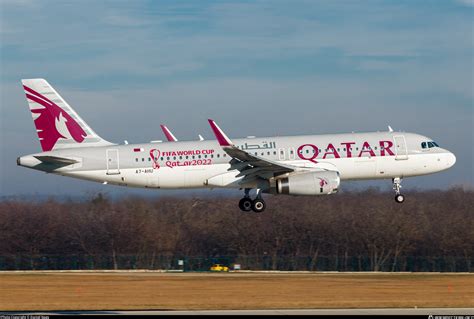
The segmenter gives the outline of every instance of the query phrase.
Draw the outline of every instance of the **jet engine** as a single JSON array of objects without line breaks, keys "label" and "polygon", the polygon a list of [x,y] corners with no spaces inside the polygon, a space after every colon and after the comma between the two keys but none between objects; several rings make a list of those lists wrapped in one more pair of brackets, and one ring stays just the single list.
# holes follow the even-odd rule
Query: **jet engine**
[{"label": "jet engine", "polygon": [[301,195],[320,195],[336,193],[340,183],[339,173],[336,171],[320,171],[316,172],[305,172],[293,174],[276,180],[276,194]]}]

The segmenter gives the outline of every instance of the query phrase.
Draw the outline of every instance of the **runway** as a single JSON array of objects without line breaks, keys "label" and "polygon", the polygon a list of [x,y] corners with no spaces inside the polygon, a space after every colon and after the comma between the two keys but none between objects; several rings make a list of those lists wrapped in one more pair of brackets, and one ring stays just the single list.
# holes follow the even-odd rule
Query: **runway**
[{"label": "runway", "polygon": [[300,313],[367,314],[402,313],[424,314],[455,311],[463,314],[467,307],[473,315],[474,279],[473,274],[424,274],[404,273],[400,274],[304,273],[189,273],[121,272],[106,273],[94,272],[78,272],[16,273],[0,273],[0,310],[13,312],[112,313],[134,314],[139,309],[141,314],[182,314],[184,310],[188,314],[208,314],[233,313],[223,309],[234,309],[240,314],[277,314]]},{"label": "runway", "polygon": [[456,316],[467,315],[474,316],[474,308],[383,308],[375,309],[286,309],[264,310],[204,310],[182,311],[151,310],[145,311],[66,311],[44,312],[8,312],[4,313],[0,312],[0,315],[91,315],[428,315]]}]

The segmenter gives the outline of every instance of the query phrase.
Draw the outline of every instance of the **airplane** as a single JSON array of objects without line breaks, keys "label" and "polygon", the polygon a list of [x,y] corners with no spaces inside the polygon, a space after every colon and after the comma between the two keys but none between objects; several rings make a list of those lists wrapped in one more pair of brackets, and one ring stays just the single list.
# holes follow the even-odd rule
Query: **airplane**
[{"label": "airplane", "polygon": [[[18,165],[49,173],[108,184],[158,189],[218,188],[232,188],[244,190],[244,196],[239,202],[239,208],[245,212],[263,212],[267,206],[261,194],[290,195],[327,195],[336,193],[340,187],[341,181],[356,180],[389,179],[392,183],[397,203],[403,203],[405,198],[401,191],[401,183],[403,178],[435,173],[446,170],[455,164],[456,158],[453,153],[440,147],[431,138],[413,133],[395,132],[389,127],[389,131],[377,132],[267,137],[253,137],[230,139],[213,119],[208,121],[216,140],[194,141],[181,141],[118,145],[102,139],[44,79],[23,79],[22,83],[43,152],[17,157]],[[254,198],[249,194],[255,189]]]}]

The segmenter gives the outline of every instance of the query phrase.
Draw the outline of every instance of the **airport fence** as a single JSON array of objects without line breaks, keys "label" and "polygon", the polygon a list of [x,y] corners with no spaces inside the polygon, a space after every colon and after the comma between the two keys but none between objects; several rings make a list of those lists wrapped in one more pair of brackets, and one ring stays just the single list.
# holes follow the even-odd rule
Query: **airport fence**
[{"label": "airport fence", "polygon": [[0,270],[111,270],[115,269],[128,270],[144,269],[155,270],[168,270],[191,271],[197,272],[208,271],[213,264],[221,264],[227,266],[232,270],[237,266],[240,270],[268,270],[291,271],[388,271],[395,272],[399,271],[410,272],[472,272],[473,259],[454,256],[433,257],[419,256],[405,256],[396,258],[389,258],[382,262],[375,263],[373,259],[365,256],[320,256],[316,258],[308,256],[249,256],[245,255],[208,257],[204,256],[177,256],[165,255],[147,256],[125,255],[35,255],[31,256],[23,255],[10,255],[8,256],[0,256]]}]

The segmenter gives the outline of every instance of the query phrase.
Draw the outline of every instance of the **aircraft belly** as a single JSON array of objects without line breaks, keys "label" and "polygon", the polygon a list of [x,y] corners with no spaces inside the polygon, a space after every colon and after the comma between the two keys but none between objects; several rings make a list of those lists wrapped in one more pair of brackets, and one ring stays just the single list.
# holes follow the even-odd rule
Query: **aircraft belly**
[{"label": "aircraft belly", "polygon": [[160,188],[195,188],[206,187],[206,181],[213,176],[227,172],[228,164],[218,164],[214,165],[210,165],[190,166],[169,168],[160,172]]},{"label": "aircraft belly", "polygon": [[217,175],[224,174],[222,173],[227,173],[230,166],[229,164],[217,164],[215,165],[205,166],[203,171],[200,172],[198,180],[194,179],[194,183],[189,183],[189,185],[197,185],[194,187],[201,187],[207,184],[207,180]]},{"label": "aircraft belly", "polygon": [[185,185],[184,181],[185,177],[184,169],[180,168],[176,168],[162,167],[157,170],[158,171],[160,188],[183,188]]},{"label": "aircraft belly", "polygon": [[[337,159],[328,159],[324,161],[332,164],[337,167],[337,171],[341,174],[340,175],[341,180],[368,179],[375,178],[376,173],[377,163],[375,158],[341,158]],[[325,162],[320,161],[321,164]]]}]

